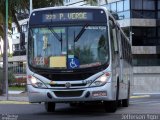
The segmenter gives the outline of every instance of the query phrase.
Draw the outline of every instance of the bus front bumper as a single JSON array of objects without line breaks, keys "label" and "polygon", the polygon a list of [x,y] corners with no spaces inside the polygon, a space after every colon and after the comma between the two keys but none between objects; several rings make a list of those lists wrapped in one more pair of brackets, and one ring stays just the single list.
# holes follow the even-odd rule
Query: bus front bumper
[{"label": "bus front bumper", "polygon": [[28,89],[29,102],[33,103],[44,102],[54,102],[58,103],[65,102],[77,102],[94,101],[105,101],[114,100],[113,94],[111,94],[115,92],[111,91],[111,87],[110,83],[107,83],[106,85],[99,87],[93,87],[77,89],[42,89],[36,88],[31,85],[27,85]]}]

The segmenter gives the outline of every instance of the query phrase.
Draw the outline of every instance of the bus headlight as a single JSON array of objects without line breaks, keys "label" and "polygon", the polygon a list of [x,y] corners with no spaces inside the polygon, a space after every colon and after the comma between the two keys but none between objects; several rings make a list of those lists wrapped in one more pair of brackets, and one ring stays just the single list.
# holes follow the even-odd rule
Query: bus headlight
[{"label": "bus headlight", "polygon": [[91,83],[90,87],[95,87],[102,86],[106,84],[110,77],[110,73],[108,72],[98,78],[92,83]]},{"label": "bus headlight", "polygon": [[41,81],[35,77],[31,76],[28,76],[28,78],[32,86],[38,88],[47,88],[45,84]]}]

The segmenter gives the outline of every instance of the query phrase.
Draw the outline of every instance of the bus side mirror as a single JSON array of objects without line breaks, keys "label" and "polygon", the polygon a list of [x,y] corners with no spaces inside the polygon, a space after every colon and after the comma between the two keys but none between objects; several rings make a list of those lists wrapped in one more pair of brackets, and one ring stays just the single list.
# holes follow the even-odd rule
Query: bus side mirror
[{"label": "bus side mirror", "polygon": [[20,34],[20,44],[21,50],[25,49],[25,34],[26,33],[22,32]]}]

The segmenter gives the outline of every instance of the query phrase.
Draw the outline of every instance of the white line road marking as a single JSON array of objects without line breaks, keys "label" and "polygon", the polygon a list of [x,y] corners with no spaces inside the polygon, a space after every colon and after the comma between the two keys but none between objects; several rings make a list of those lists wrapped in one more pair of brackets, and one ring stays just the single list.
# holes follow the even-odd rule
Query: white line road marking
[{"label": "white line road marking", "polygon": [[154,103],[152,104],[152,103],[148,105],[160,105],[160,103]]},{"label": "white line road marking", "polygon": [[135,96],[130,96],[130,98],[141,98],[150,97],[150,95],[139,95]]},{"label": "white line road marking", "polygon": [[160,101],[142,101],[136,102],[138,101],[134,102],[133,101],[129,103],[134,104],[150,104],[154,103],[152,104],[156,103],[160,103]]},{"label": "white line road marking", "polygon": [[146,102],[143,100],[130,100],[130,102]]}]

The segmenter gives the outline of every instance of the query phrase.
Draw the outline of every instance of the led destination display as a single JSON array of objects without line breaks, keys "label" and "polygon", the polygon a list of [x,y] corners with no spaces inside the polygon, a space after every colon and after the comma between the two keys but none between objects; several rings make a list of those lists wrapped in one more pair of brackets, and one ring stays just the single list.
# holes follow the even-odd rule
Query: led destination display
[{"label": "led destination display", "polygon": [[56,13],[48,14],[46,13],[42,15],[43,19],[42,21],[45,22],[50,22],[53,21],[51,22],[62,21],[74,21],[83,20],[81,21],[86,20],[92,20],[93,18],[93,14],[90,12],[74,12],[70,13]]}]

